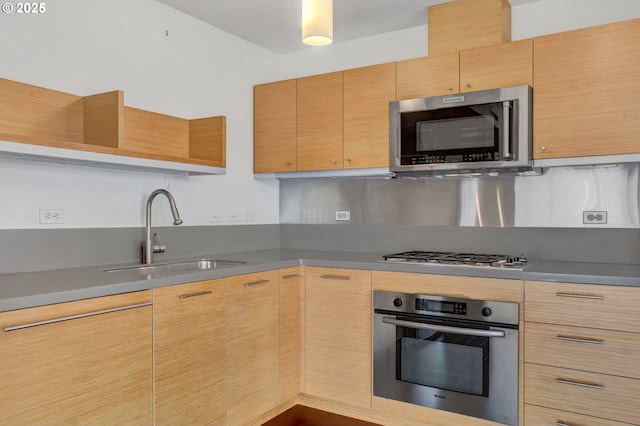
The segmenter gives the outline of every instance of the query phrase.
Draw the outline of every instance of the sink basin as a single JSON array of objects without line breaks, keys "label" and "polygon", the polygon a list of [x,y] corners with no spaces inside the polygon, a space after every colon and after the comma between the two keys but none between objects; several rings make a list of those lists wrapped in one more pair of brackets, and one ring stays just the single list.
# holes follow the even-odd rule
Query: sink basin
[{"label": "sink basin", "polygon": [[155,277],[208,270],[221,268],[227,266],[241,265],[247,263],[240,261],[209,259],[200,259],[196,260],[190,260],[167,263],[153,264],[110,269],[103,271],[109,273],[122,272],[133,273],[144,276]]}]

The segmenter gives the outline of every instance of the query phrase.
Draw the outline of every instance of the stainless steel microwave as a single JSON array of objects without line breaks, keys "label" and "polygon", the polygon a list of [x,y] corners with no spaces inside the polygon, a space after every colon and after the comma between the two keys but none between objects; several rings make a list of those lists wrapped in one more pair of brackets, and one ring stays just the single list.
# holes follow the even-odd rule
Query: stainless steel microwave
[{"label": "stainless steel microwave", "polygon": [[532,88],[528,85],[434,97],[390,102],[390,171],[397,173],[422,174],[487,174],[505,172],[528,172],[532,170]]}]

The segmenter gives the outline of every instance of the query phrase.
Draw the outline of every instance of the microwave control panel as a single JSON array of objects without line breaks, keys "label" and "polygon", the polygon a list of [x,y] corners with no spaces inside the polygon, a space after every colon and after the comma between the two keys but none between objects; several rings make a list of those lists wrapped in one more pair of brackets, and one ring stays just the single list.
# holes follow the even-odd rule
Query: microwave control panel
[{"label": "microwave control panel", "polygon": [[448,155],[424,155],[404,156],[402,159],[402,164],[409,164],[413,165],[418,164],[456,163],[465,162],[490,161],[495,161],[500,159],[500,154],[497,152],[476,152],[476,153]]}]

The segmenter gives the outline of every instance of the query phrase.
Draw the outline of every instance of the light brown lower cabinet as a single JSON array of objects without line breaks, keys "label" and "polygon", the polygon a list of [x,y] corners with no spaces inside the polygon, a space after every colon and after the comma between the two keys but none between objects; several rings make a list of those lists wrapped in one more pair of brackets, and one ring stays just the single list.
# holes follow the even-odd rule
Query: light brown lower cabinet
[{"label": "light brown lower cabinet", "polygon": [[640,339],[637,326],[640,322],[640,312],[637,308],[637,301],[640,297],[640,289],[632,287],[527,281],[525,285],[525,425],[607,425],[630,424],[640,425],[640,374],[638,370]]},{"label": "light brown lower cabinet", "polygon": [[225,280],[213,280],[154,289],[154,367],[155,389],[155,424],[159,426],[166,425],[215,425],[226,424],[225,373]]},{"label": "light brown lower cabinet", "polygon": [[525,426],[559,426],[563,425],[570,426],[628,426],[629,424],[614,421],[606,419],[595,418],[590,416],[531,405],[525,405]]},{"label": "light brown lower cabinet", "polygon": [[138,292],[0,313],[0,359],[2,363],[0,375],[0,425],[61,425],[65,424],[92,425],[149,425],[153,423],[152,372],[152,312],[150,291]]},{"label": "light brown lower cabinet", "polygon": [[280,370],[280,401],[283,402],[296,397],[301,392],[302,348],[301,341],[302,333],[301,312],[305,278],[303,267],[296,267],[279,270],[280,287],[279,306],[280,312],[279,316]]},{"label": "light brown lower cabinet", "polygon": [[279,367],[280,363],[279,332],[280,313],[279,306],[279,271],[270,271],[226,278],[226,331],[227,353],[227,425],[240,425],[251,424],[253,420],[279,404]]},{"label": "light brown lower cabinet", "polygon": [[360,407],[371,407],[372,335],[372,311],[371,270],[358,270],[306,267],[305,323],[306,347],[305,392],[310,395],[331,400],[337,400],[345,404]]},{"label": "light brown lower cabinet", "polygon": [[[0,425],[89,424],[166,425],[258,425],[296,402],[344,415],[383,424],[463,424],[465,416],[372,397],[372,288],[414,292],[425,290],[425,275],[306,266],[290,268],[154,289],[144,291],[0,313]],[[525,285],[524,366],[524,410],[520,421],[526,425],[640,425],[640,375],[637,371],[639,333],[634,332],[640,313],[633,302],[640,294],[637,288],[526,281]],[[521,300],[522,282],[443,276],[428,284],[429,291],[438,294],[459,286],[468,298],[487,291],[500,300]],[[590,313],[610,312],[605,322]]]},{"label": "light brown lower cabinet", "polygon": [[582,414],[595,417],[634,424],[639,424],[640,418],[640,405],[638,405],[638,395],[640,395],[640,380],[623,377],[539,365],[527,363],[525,367],[526,400],[527,404],[559,409],[564,411]]}]

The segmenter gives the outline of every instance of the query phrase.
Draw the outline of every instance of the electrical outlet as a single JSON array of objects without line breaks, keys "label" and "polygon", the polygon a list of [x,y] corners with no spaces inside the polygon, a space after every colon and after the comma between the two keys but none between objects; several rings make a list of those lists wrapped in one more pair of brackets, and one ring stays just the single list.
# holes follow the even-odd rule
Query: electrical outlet
[{"label": "electrical outlet", "polygon": [[607,224],[607,211],[583,211],[583,224]]},{"label": "electrical outlet", "polygon": [[64,210],[60,209],[39,209],[39,224],[64,224]]},{"label": "electrical outlet", "polygon": [[245,222],[255,222],[256,218],[256,214],[255,211],[250,210],[245,212]]},{"label": "electrical outlet", "polygon": [[335,220],[338,221],[350,221],[350,211],[336,211],[335,214]]},{"label": "electrical outlet", "polygon": [[240,222],[240,213],[238,212],[233,212],[229,214],[228,219],[229,222]]},{"label": "electrical outlet", "polygon": [[217,212],[215,213],[213,213],[210,217],[210,223],[220,223],[224,221],[223,215],[221,213]]}]

